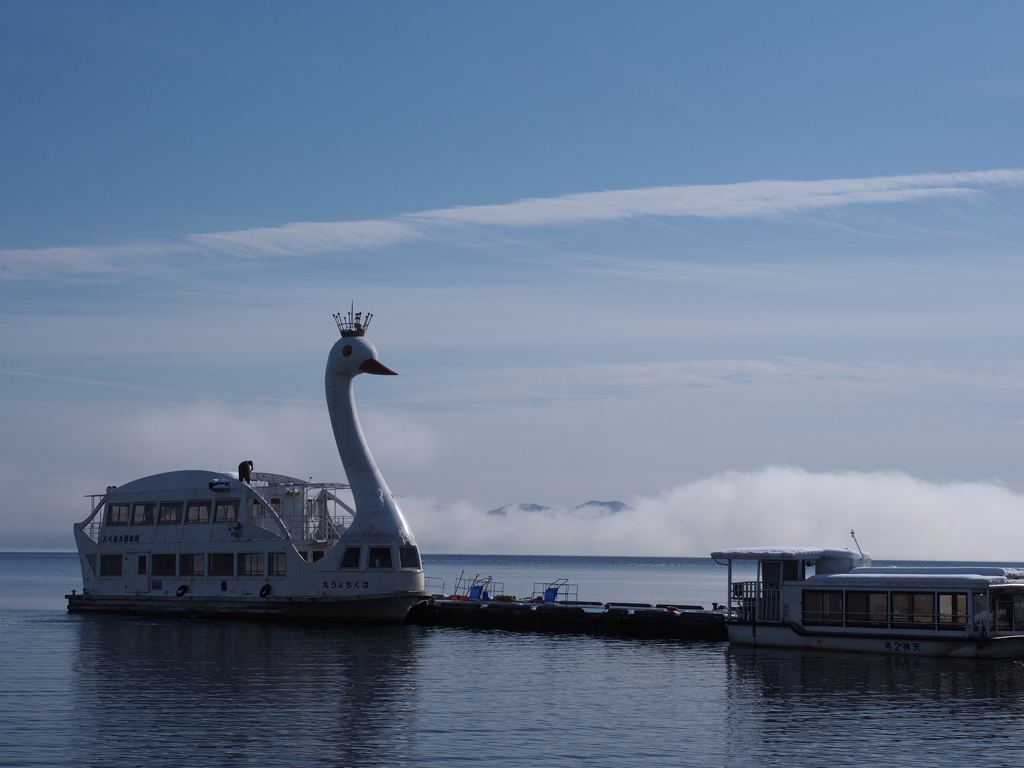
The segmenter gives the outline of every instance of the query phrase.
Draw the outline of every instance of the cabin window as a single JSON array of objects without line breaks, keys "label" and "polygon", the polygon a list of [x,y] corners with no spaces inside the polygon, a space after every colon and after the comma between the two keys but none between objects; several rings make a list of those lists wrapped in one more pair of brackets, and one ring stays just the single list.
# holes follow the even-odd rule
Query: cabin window
[{"label": "cabin window", "polygon": [[[264,576],[264,557],[263,553],[243,553],[239,555],[239,575],[244,576]],[[221,576],[226,574],[217,574]]]},{"label": "cabin window", "polygon": [[265,517],[265,510],[262,504],[254,500],[252,502],[252,514],[251,519],[255,522],[262,522]]},{"label": "cabin window", "polygon": [[312,551],[312,562],[316,562],[324,558],[325,552],[321,550],[319,551]]},{"label": "cabin window", "polygon": [[281,509],[281,500],[278,498],[271,498],[271,507],[276,514],[280,515]]},{"label": "cabin window", "polygon": [[208,523],[210,519],[210,502],[204,501],[202,502],[189,502],[187,509],[186,523]]},{"label": "cabin window", "polygon": [[371,547],[369,549],[367,568],[393,568],[391,547],[383,547],[379,548]]},{"label": "cabin window", "polygon": [[299,551],[299,556],[305,561],[309,562],[309,552],[307,551]]},{"label": "cabin window", "polygon": [[209,575],[214,576],[234,576],[234,553],[211,553],[209,556]]},{"label": "cabin window", "polygon": [[420,568],[420,562],[417,547],[399,547],[400,563],[402,568]]},{"label": "cabin window", "polygon": [[846,621],[848,626],[879,627],[885,627],[888,623],[888,593],[884,592],[874,593],[868,592],[846,591]]},{"label": "cabin window", "polygon": [[935,621],[935,593],[892,592],[892,617],[893,625],[905,628],[930,628],[922,625],[932,625]]},{"label": "cabin window", "polygon": [[138,566],[137,575],[147,575],[147,555],[138,555]]},{"label": "cabin window", "polygon": [[216,510],[215,522],[232,522],[237,520],[238,500],[230,500],[228,501],[217,501]]},{"label": "cabin window", "polygon": [[180,576],[204,576],[204,556],[201,554],[182,554],[179,556]]},{"label": "cabin window", "polygon": [[101,557],[101,567],[100,576],[120,577],[122,574],[122,556],[118,554],[110,555],[104,553]]},{"label": "cabin window", "polygon": [[134,512],[132,520],[133,525],[150,525],[154,523],[155,519],[156,503],[136,503],[134,506]]},{"label": "cabin window", "polygon": [[176,558],[174,554],[153,554],[152,576],[156,577],[171,576],[176,576],[175,564]]},{"label": "cabin window", "polygon": [[286,553],[270,553],[268,556],[268,565],[269,575],[274,576],[284,576],[286,573]]},{"label": "cabin window", "polygon": [[804,624],[841,626],[843,621],[843,595],[841,591],[827,591],[803,590],[803,611],[802,616]]},{"label": "cabin window", "polygon": [[180,502],[172,502],[168,503],[160,503],[158,523],[161,524],[178,524],[181,520],[183,504]]},{"label": "cabin window", "polygon": [[341,560],[339,568],[358,568],[360,560],[361,548],[359,547],[347,547]]},{"label": "cabin window", "polygon": [[125,504],[112,504],[108,506],[108,512],[107,525],[128,525],[129,505]]},{"label": "cabin window", "polygon": [[938,597],[939,629],[962,629],[966,627],[967,621],[967,593],[956,593],[946,594],[940,593]]}]

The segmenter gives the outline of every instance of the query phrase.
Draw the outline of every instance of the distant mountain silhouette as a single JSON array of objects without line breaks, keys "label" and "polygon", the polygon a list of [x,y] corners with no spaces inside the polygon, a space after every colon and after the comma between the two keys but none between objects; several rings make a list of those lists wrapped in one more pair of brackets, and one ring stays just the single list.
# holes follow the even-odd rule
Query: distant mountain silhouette
[{"label": "distant mountain silhouette", "polygon": [[567,510],[571,513],[577,512],[596,513],[603,515],[608,514],[615,514],[624,511],[632,511],[631,507],[620,501],[602,501],[592,500]]},{"label": "distant mountain silhouette", "polygon": [[[592,500],[567,510],[568,513],[582,514],[593,516],[604,516],[632,510],[631,507],[619,501],[604,501]],[[557,512],[559,509],[531,503],[511,503],[487,512],[488,515],[505,516],[511,512],[541,513],[546,512]]]},{"label": "distant mountain silhouette", "polygon": [[498,508],[487,511],[487,515],[496,515],[503,516],[507,515],[509,511],[518,511],[536,513],[550,510],[550,508],[542,505],[527,503],[510,503]]}]

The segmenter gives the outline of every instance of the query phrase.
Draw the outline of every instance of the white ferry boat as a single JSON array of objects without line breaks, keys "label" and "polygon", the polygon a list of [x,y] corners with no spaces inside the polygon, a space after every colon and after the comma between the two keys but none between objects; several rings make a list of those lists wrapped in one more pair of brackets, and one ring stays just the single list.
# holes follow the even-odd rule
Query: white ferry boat
[{"label": "white ferry boat", "polygon": [[[351,312],[334,316],[342,337],[329,353],[325,384],[329,416],[348,483],[314,483],[282,475],[246,472],[250,462],[243,462],[238,475],[196,470],[169,472],[139,479],[94,496],[91,515],[74,527],[83,577],[83,593],[68,595],[68,611],[272,618],[323,619],[358,622],[402,623],[412,605],[426,596],[423,570],[415,538],[368,450],[354,409],[353,380],[359,373],[395,374],[377,360],[376,348],[364,337],[372,315]],[[352,506],[342,499],[346,490],[351,492]]]},{"label": "white ferry boat", "polygon": [[[873,567],[869,554],[843,549],[775,548],[746,548],[712,552],[711,557],[728,565],[727,630],[730,642],[738,645],[929,656],[1003,658],[1024,656],[1024,570],[998,567]],[[757,561],[756,581],[733,581],[733,561]]]}]

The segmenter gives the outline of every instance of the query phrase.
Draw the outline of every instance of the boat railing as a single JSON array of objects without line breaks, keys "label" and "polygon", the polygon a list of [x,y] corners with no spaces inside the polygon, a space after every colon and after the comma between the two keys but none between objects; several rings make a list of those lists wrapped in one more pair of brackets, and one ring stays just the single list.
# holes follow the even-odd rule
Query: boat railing
[{"label": "boat railing", "polygon": [[[275,533],[284,532],[286,537],[299,540],[333,541],[341,538],[352,522],[354,510],[336,496],[335,491],[349,486],[335,483],[310,483],[278,485],[261,482],[250,486],[254,494],[260,501],[263,507],[263,517],[252,519],[253,524]],[[268,488],[282,488],[285,495],[292,497],[301,497],[298,504],[288,506],[292,511],[279,512],[265,497]]]},{"label": "boat railing", "polygon": [[733,606],[740,621],[751,622],[755,621],[778,622],[781,618],[781,591],[776,588],[763,588],[761,582],[757,581],[733,582]]},{"label": "boat railing", "polygon": [[578,585],[568,583],[568,579],[563,578],[550,583],[534,583],[533,592],[530,599],[534,601],[541,601],[549,603],[560,602],[578,602]]},{"label": "boat railing", "polygon": [[444,578],[436,577],[424,577],[425,590],[435,595],[444,595],[446,583]]},{"label": "boat railing", "polygon": [[102,525],[102,521],[98,519],[94,519],[84,526],[82,530],[94,543],[99,543],[100,537],[100,532]]}]

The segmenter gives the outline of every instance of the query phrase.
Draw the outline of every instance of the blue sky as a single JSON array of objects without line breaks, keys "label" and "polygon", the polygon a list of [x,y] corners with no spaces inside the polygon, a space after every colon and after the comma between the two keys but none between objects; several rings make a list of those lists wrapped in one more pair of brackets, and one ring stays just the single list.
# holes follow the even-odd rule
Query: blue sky
[{"label": "blue sky", "polygon": [[[193,467],[225,470],[250,457],[259,468],[330,480],[342,477],[323,404],[323,365],[337,332],[329,316],[352,301],[375,314],[370,336],[398,379],[359,381],[357,392],[369,442],[422,544],[431,550],[690,555],[745,544],[842,544],[850,526],[865,531],[878,556],[1009,557],[1024,509],[1021,286],[1024,233],[1024,64],[1020,45],[1024,9],[1014,4],[711,5],[645,4],[81,4],[9,2],[0,7],[0,424],[0,482],[10,502],[0,514],[0,535],[10,547],[69,547],[71,521],[84,516],[83,494],[154,472]],[[593,498],[626,500],[635,510],[612,519],[582,520],[564,510]],[[501,519],[484,512],[510,502],[544,503],[554,512]]]}]

